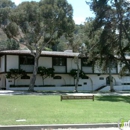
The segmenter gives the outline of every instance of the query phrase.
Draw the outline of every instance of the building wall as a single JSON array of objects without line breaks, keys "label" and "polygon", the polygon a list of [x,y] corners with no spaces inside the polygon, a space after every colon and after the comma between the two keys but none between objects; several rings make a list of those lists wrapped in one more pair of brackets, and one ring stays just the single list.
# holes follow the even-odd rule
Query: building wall
[{"label": "building wall", "polygon": [[[59,76],[62,78],[60,79],[55,79],[51,77],[46,78],[44,81],[44,85],[51,85],[60,86],[70,84],[74,84],[73,79],[74,78],[67,74],[55,74],[55,76]],[[37,85],[43,85],[42,77],[39,75],[37,75],[36,84]]]},{"label": "building wall", "polygon": [[[62,91],[73,91],[74,89],[74,85],[76,81],[75,79],[68,74],[69,73],[71,69],[77,69],[77,65],[75,63],[74,58],[67,58],[67,73],[63,73],[55,74],[55,76],[60,76],[61,78],[62,79],[57,79],[49,77],[44,80],[44,86],[45,85],[54,85],[54,87],[51,86],[47,87],[35,87],[35,90],[48,90],[57,91],[55,90]],[[94,73],[86,73],[86,77],[87,76],[90,78],[82,79],[80,77],[79,81],[79,85],[78,90],[83,91],[93,91],[102,86],[106,84],[106,78],[110,75],[100,73],[101,71],[96,66],[94,69],[95,75]],[[6,70],[7,70],[8,71],[13,68],[18,69],[19,67],[19,56],[15,55],[7,55],[6,58],[4,56],[1,57],[1,64],[0,71],[3,72]],[[116,74],[112,75],[114,79],[113,81],[115,90],[125,90],[130,88],[129,86],[130,82],[130,76],[126,77],[121,77],[117,75],[119,74]],[[0,77],[0,87],[6,86],[7,89],[18,90],[28,90],[28,88],[27,87],[15,88],[9,88],[10,84],[14,84],[14,83],[13,79],[6,79],[5,74],[1,74]],[[52,62],[52,57],[40,57],[39,60],[39,66],[44,66],[48,68],[49,68],[53,67]],[[30,79],[22,79],[20,78],[16,80],[15,85],[29,85],[30,81]],[[37,75],[36,81],[35,84],[36,85],[38,86],[43,85],[43,83],[42,79],[40,75]],[[79,66],[81,70],[81,61],[79,58]],[[104,91],[109,90],[109,86],[105,88],[104,87]],[[27,75],[31,78],[32,74],[28,73]],[[86,72],[88,72],[88,70],[86,70],[90,68],[85,67],[87,68],[84,68]],[[62,68],[58,67],[59,71],[62,71]],[[129,83],[125,85],[123,85],[121,84],[124,83]],[[118,66],[118,70],[120,70],[120,66]],[[5,64],[6,63],[6,68],[5,70]],[[6,60],[7,61],[5,63],[5,58]],[[5,83],[6,80],[6,85]],[[30,67],[29,65],[28,67]],[[26,69],[28,69],[27,67]]]},{"label": "building wall", "polygon": [[1,56],[3,57],[0,57],[0,72],[5,72],[5,56]]},{"label": "building wall", "polygon": [[40,57],[39,60],[39,66],[43,66],[48,68],[52,68],[52,57]]},{"label": "building wall", "polygon": [[6,84],[5,83],[6,79],[6,75],[5,74],[1,74],[0,77],[0,89],[6,88]]},{"label": "building wall", "polygon": [[[61,79],[57,79],[49,78],[45,79],[44,84],[45,85],[54,85],[54,87],[51,86],[47,87],[35,87],[35,90],[39,90],[54,91],[73,91],[75,87],[70,85],[72,84],[74,85],[74,80],[71,76],[63,74],[59,74],[61,75],[57,75],[55,76],[60,76],[63,78]],[[93,91],[97,89],[97,88],[103,86],[101,85],[105,85],[106,81],[106,77],[108,77],[108,75],[101,76],[93,75],[87,75],[90,77],[87,79],[81,79],[80,77],[79,81],[79,85],[82,85],[78,87],[78,90],[81,91]],[[27,87],[15,88],[10,88],[9,85],[14,83],[13,80],[14,79],[7,79],[7,82],[6,83],[8,87],[6,88],[13,90],[28,90],[28,88]],[[125,88],[122,86],[118,84],[117,86],[116,83],[119,79],[118,80],[118,76],[114,76],[114,86],[115,90],[120,91],[127,88]],[[16,85],[29,85],[30,80],[28,79],[20,79],[20,78],[16,81]],[[38,74],[36,82],[35,86],[36,85],[41,85],[43,84],[42,81],[41,77]],[[110,90],[110,86],[108,85],[107,87],[99,91],[108,91]],[[100,80],[100,78],[103,78],[104,76],[104,80]],[[66,86],[67,85],[69,86]]]},{"label": "building wall", "polygon": [[101,67],[94,65],[94,73],[103,73],[101,69]]},{"label": "building wall", "polygon": [[20,69],[21,69],[27,72],[33,72],[34,65],[20,65]]},{"label": "building wall", "polygon": [[[75,62],[74,58],[67,58],[67,73],[68,73],[73,69],[77,69],[77,66]],[[81,59],[79,59],[79,67],[81,70]]]},{"label": "building wall", "polygon": [[119,61],[117,66],[118,70],[118,73],[120,73],[120,72],[125,65],[126,64],[124,64],[120,62]]},{"label": "building wall", "polygon": [[15,55],[6,55],[6,71],[9,71],[11,69],[18,69],[19,67],[19,56]]}]

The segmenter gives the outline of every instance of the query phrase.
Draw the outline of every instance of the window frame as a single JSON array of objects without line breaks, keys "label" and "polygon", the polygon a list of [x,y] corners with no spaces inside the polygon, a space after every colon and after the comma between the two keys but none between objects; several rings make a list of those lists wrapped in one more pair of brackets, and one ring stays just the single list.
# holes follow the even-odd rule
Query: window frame
[{"label": "window frame", "polygon": [[89,64],[88,62],[86,65],[82,62],[85,62],[84,59],[85,61],[86,59],[86,63],[88,59],[87,58],[83,58],[82,57],[81,62],[82,67],[93,67],[93,63],[92,60]]},{"label": "window frame", "polygon": [[[34,65],[34,57],[30,55],[20,55],[19,58],[19,64],[22,65]],[[31,59],[31,63],[29,59],[29,57]],[[23,56],[23,59],[20,59],[22,58]],[[23,60],[23,63],[22,61]]]},{"label": "window frame", "polygon": [[[67,62],[66,57],[52,57],[52,62],[53,66],[66,66]],[[55,62],[58,61],[57,63]],[[61,64],[60,62],[61,60]]]}]

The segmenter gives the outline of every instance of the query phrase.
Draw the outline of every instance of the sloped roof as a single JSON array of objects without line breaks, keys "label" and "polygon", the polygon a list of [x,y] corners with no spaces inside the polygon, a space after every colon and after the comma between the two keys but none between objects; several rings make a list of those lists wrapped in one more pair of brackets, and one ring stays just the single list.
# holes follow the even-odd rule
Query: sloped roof
[{"label": "sloped roof", "polygon": [[[79,53],[65,52],[49,51],[42,51],[41,55],[46,56],[59,56],[70,57],[74,57],[79,55]],[[14,55],[12,54],[16,55],[27,54],[31,54],[31,51],[29,50],[6,50],[4,51],[0,51],[0,55],[7,54],[9,54]]]}]

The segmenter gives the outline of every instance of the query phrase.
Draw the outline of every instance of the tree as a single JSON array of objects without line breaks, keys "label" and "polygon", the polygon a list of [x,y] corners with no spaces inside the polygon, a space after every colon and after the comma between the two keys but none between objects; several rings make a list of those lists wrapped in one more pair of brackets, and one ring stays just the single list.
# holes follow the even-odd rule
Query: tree
[{"label": "tree", "polygon": [[[83,78],[86,77],[85,73],[81,70],[79,68],[77,69],[73,69],[70,71],[70,75],[74,78],[75,89],[74,92],[78,92],[78,87],[79,77]],[[77,79],[77,80],[75,85],[75,79]],[[77,78],[77,73],[78,73],[78,77]],[[80,72],[78,72],[78,71],[79,71]]]},{"label": "tree", "polygon": [[0,3],[0,28],[7,25],[9,21],[9,15],[12,10],[12,9],[16,7],[14,2],[13,2],[10,0],[1,0]]},{"label": "tree", "polygon": [[15,50],[19,49],[19,42],[18,44],[15,40],[11,39],[9,39],[6,41],[7,47],[6,49],[9,50]]},{"label": "tree", "polygon": [[10,0],[0,0],[0,50],[5,50],[6,49],[6,45],[7,41],[6,43],[7,37],[3,30],[1,29],[3,28],[8,24],[9,20],[9,15],[13,8],[15,8],[15,4]]},{"label": "tree", "polygon": [[[129,70],[130,72],[130,65],[125,56],[130,50],[130,39],[128,33],[129,35],[130,26],[128,26],[130,23],[130,10],[129,5],[130,7],[130,2],[129,2],[125,0],[103,0],[105,1],[100,0],[94,1],[96,0],[91,0],[90,4],[88,1],[88,3],[92,11],[95,13],[95,18],[92,25],[93,25],[93,27],[90,32],[90,34],[91,38],[92,38],[95,32],[99,30],[102,30],[99,36],[99,41],[95,42],[95,45],[92,52],[91,53],[97,50],[96,56],[101,59],[100,60],[101,65],[104,61],[107,69],[108,65],[109,63],[109,71],[111,71],[111,68],[110,61],[111,63],[118,60],[125,63]],[[113,90],[111,86],[111,91]],[[112,79],[109,80],[112,81]],[[117,56],[118,54],[118,58]]]},{"label": "tree", "polygon": [[79,46],[81,46],[84,42],[85,44],[86,39],[85,41],[86,38],[85,31],[84,27],[85,29],[85,26],[81,24],[82,25],[75,25],[75,28],[72,34],[69,38],[64,36],[64,35],[58,40],[57,44],[54,45],[52,50],[57,51],[72,50],[74,52],[78,52]]},{"label": "tree", "polygon": [[9,69],[11,70],[7,73],[6,78],[13,78],[14,80],[14,86],[15,84],[16,79],[20,78],[22,76],[26,75],[26,72],[24,70],[20,69],[21,70],[17,69]]},{"label": "tree", "polygon": [[48,68],[40,66],[38,68],[38,74],[40,74],[40,77],[41,75],[43,82],[43,86],[44,84],[44,79],[46,79],[48,77],[54,77],[55,73],[54,75],[54,69],[52,68]]},{"label": "tree", "polygon": [[69,38],[68,43],[68,48],[72,49],[74,53],[75,52],[78,52],[79,50],[79,46],[81,46],[84,42],[85,44],[85,28],[84,30],[85,26],[81,24],[82,25],[77,25],[76,24],[75,29],[71,37]]},{"label": "tree", "polygon": [[67,38],[68,37],[70,36],[74,28],[74,22],[72,18],[73,11],[72,6],[68,4],[66,0],[43,0],[38,3],[36,2],[24,2],[17,7],[13,11],[10,15],[10,22],[4,29],[6,33],[9,38],[12,38],[19,42],[22,41],[22,43],[26,45],[31,52],[31,55],[34,56],[34,67],[33,74],[30,81],[29,91],[33,91],[37,73],[38,67],[38,62],[41,52],[48,44],[52,44],[64,34]]},{"label": "tree", "polygon": [[90,7],[94,12],[96,16],[93,23],[93,27],[91,31],[91,33],[96,31],[100,29],[102,29],[102,33],[99,35],[100,39],[99,43],[100,51],[100,55],[106,54],[111,55],[115,58],[115,55],[119,55],[119,57],[121,59],[117,59],[122,61],[122,60],[127,64],[128,64],[125,58],[126,53],[130,52],[129,51],[129,47],[130,39],[128,35],[130,29],[128,25],[130,24],[130,19],[129,14],[130,16],[130,10],[129,5],[130,7],[130,2],[129,2],[125,0],[103,0],[105,1],[99,0],[97,1],[91,0],[90,4],[89,2]]}]

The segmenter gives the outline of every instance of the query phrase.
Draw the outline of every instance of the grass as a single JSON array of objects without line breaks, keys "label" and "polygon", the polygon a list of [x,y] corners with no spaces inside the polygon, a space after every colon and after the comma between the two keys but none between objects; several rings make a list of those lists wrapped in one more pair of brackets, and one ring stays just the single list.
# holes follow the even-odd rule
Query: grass
[{"label": "grass", "polygon": [[[127,121],[130,120],[130,111],[129,113],[130,107],[130,95],[129,97],[121,96],[100,96],[96,97],[94,102],[91,100],[66,100],[60,101],[60,96],[46,96],[24,95],[19,96],[0,96],[0,125],[7,125],[36,124],[72,124],[79,123],[77,124],[92,123],[113,123],[118,122],[119,118],[124,118],[126,122]],[[19,119],[26,119],[26,121],[24,122],[17,122],[15,121]]]}]

